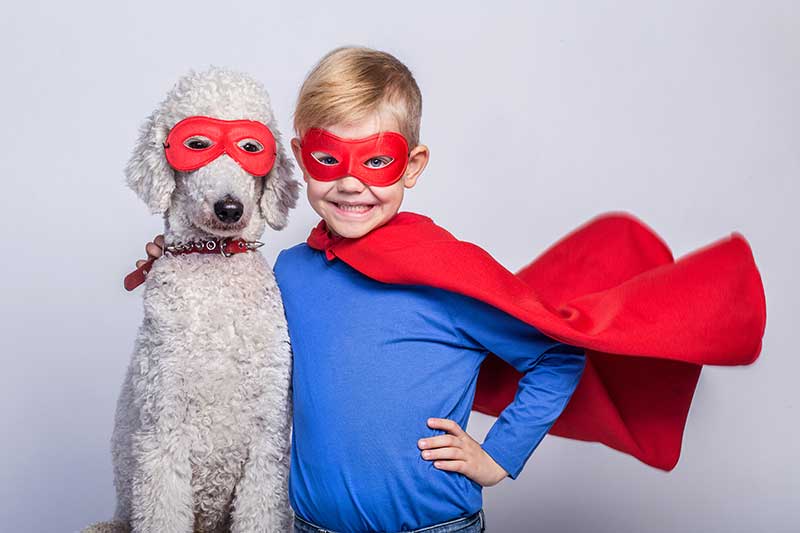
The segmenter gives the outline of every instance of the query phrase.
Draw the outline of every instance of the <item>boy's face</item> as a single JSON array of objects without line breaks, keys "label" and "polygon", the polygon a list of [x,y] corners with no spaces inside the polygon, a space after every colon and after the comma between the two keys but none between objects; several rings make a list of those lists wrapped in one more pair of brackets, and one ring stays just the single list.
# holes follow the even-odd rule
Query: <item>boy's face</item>
[{"label": "boy's face", "polygon": [[[402,177],[391,185],[378,187],[366,184],[353,176],[346,176],[333,181],[319,181],[311,177],[303,164],[301,139],[295,137],[291,143],[296,159],[302,170],[307,187],[307,196],[311,206],[326,222],[329,229],[339,236],[350,238],[358,238],[387,222],[399,211],[406,188],[412,188],[416,183],[418,177],[427,164],[429,153],[428,148],[422,145],[411,148],[408,165]],[[383,131],[399,131],[399,125],[391,113],[376,113],[358,121],[333,125],[325,128],[329,132],[344,139],[361,139]],[[328,154],[314,153],[315,158],[324,163]],[[379,158],[372,158],[368,164],[375,166],[381,164]]]}]

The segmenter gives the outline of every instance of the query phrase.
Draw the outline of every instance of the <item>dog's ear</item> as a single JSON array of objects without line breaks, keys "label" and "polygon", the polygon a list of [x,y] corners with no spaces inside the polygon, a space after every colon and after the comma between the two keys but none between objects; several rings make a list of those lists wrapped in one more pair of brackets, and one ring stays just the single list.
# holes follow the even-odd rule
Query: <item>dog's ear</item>
[{"label": "dog's ear", "polygon": [[274,167],[265,178],[260,204],[262,214],[269,226],[276,230],[284,229],[288,221],[288,211],[295,206],[299,193],[300,183],[292,178],[294,163],[288,158],[280,140],[280,136],[275,132],[277,151]]},{"label": "dog's ear", "polygon": [[175,188],[175,176],[174,171],[167,162],[163,145],[170,129],[160,119],[160,113],[156,110],[145,122],[140,129],[140,136],[137,144],[125,170],[128,184],[148,206],[151,212],[162,214],[168,209],[172,193]]}]

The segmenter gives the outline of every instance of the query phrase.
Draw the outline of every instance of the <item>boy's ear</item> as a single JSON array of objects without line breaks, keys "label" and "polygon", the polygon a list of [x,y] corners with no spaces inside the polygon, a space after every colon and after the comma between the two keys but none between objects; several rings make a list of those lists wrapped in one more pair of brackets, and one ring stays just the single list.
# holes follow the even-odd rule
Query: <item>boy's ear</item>
[{"label": "boy's ear", "polygon": [[430,157],[430,151],[426,145],[418,145],[410,152],[408,164],[403,179],[403,181],[405,188],[411,188],[415,186],[417,180],[428,164]]},{"label": "boy's ear", "polygon": [[294,155],[295,159],[301,170],[303,176],[303,180],[307,182],[306,172],[302,158],[302,147],[300,138],[294,137],[291,141],[291,145]]}]

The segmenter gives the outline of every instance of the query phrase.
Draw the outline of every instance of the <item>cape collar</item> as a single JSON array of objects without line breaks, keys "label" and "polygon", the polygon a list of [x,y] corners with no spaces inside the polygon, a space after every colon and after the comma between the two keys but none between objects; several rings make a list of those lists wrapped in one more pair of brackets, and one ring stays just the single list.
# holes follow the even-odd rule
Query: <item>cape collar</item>
[{"label": "cape collar", "polygon": [[306,241],[311,248],[325,252],[327,260],[332,260],[336,255],[336,250],[345,247],[350,247],[357,243],[366,241],[372,243],[384,241],[397,231],[399,227],[418,223],[429,224],[433,222],[430,218],[413,212],[400,212],[384,224],[374,229],[364,236],[355,239],[342,237],[334,234],[329,230],[325,221],[321,220],[312,230]]}]

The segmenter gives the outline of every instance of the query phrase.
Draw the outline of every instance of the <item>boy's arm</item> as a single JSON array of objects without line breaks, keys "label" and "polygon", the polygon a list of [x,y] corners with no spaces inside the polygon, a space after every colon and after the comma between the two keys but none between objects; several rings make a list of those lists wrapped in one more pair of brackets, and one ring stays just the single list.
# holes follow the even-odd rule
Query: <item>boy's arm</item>
[{"label": "boy's arm", "polygon": [[585,359],[583,350],[562,344],[547,350],[529,369],[523,364],[517,365],[505,356],[500,356],[524,374],[519,383],[518,389],[513,402],[502,411],[487,435],[482,445],[483,449],[501,466],[506,470],[512,479],[516,479],[530,456],[565,408],[577,385],[584,367]]},{"label": "boy's arm", "polygon": [[546,336],[533,327],[487,304],[465,297],[460,297],[459,305],[451,314],[457,330],[465,341],[484,348],[506,361],[523,374],[514,400],[500,414],[484,440],[482,448],[514,479],[518,476],[527,460],[566,406],[579,382],[585,363],[585,357],[583,349],[566,345]]}]

